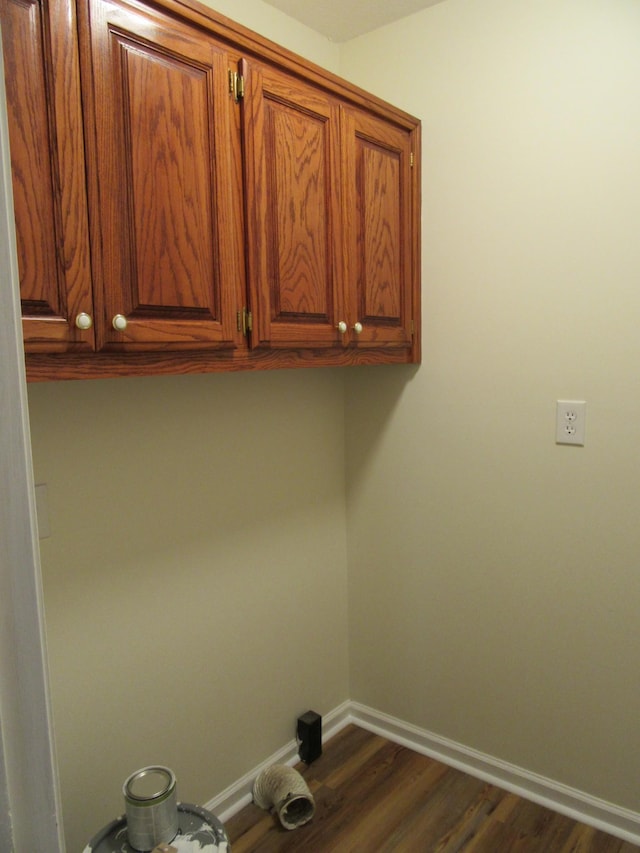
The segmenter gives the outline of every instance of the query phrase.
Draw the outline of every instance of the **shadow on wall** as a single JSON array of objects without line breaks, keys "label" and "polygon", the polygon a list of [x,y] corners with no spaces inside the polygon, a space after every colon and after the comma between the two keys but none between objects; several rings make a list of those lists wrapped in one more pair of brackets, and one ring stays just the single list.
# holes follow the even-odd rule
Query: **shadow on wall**
[{"label": "shadow on wall", "polygon": [[[383,442],[388,429],[402,400],[416,378],[421,365],[391,365],[387,366],[353,368],[349,372],[345,385],[345,413],[347,502],[352,501],[358,489],[358,485]],[[389,487],[391,493],[394,485],[390,483]]]}]

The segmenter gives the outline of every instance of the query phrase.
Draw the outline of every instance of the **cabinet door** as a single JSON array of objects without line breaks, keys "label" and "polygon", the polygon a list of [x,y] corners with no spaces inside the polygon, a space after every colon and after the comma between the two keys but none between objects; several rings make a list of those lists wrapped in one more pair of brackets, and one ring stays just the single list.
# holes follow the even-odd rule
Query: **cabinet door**
[{"label": "cabinet door", "polygon": [[75,13],[71,0],[0,0],[17,244],[25,350],[45,352],[89,350],[93,347],[93,329],[79,329],[75,324],[78,314],[86,315],[78,322],[91,326],[92,304],[80,91]]},{"label": "cabinet door", "polygon": [[339,261],[341,254],[339,148],[339,107],[336,101],[311,85],[272,68],[244,61],[241,65],[244,79],[243,120],[245,155],[245,184],[247,211],[247,259],[253,321],[252,346],[283,347],[326,347],[340,345],[342,337],[337,328],[342,312]]},{"label": "cabinet door", "polygon": [[107,0],[89,0],[89,17],[81,29],[81,41],[89,31],[92,75],[88,96],[93,148],[89,164],[92,177],[90,204],[95,213],[94,230],[96,290],[103,306],[102,322],[98,329],[98,348],[110,350],[169,350],[236,347],[242,343],[236,313],[243,307],[243,264],[237,259],[237,231],[242,231],[242,206],[235,180],[236,158],[241,156],[239,141],[234,141],[229,114],[234,105],[228,87],[229,62],[225,51],[196,27],[161,13]]},{"label": "cabinet door", "polygon": [[350,343],[362,347],[411,347],[413,302],[411,134],[402,128],[355,108],[345,107],[343,111],[342,137],[343,141],[343,180],[345,236],[345,285],[349,300],[348,319]]}]

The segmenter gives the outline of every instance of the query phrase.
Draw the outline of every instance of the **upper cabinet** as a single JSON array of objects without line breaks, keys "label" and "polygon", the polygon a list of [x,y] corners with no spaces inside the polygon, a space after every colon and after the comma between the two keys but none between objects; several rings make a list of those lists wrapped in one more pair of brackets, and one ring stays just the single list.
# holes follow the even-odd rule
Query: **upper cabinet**
[{"label": "upper cabinet", "polygon": [[414,331],[413,277],[412,188],[413,150],[411,133],[360,109],[344,106],[342,118],[343,168],[342,180],[345,230],[344,279],[347,284],[348,303],[347,314],[350,339],[360,346],[411,348]]},{"label": "upper cabinet", "polygon": [[89,152],[89,193],[91,210],[100,212],[92,220],[97,348],[118,351],[236,348],[242,341],[235,316],[244,299],[243,262],[236,238],[243,228],[241,189],[233,179],[239,168],[241,146],[232,133],[232,103],[228,87],[230,59],[225,49],[192,25],[154,10],[135,7],[113,0],[90,0],[88,7],[81,7],[81,21],[91,59],[85,79]]},{"label": "upper cabinet", "polygon": [[50,0],[47,4],[34,0],[0,0],[4,60],[19,273],[23,312],[23,334],[27,351],[62,352],[92,351],[93,346],[93,309],[84,164],[84,149],[75,11],[71,0]]},{"label": "upper cabinet", "polygon": [[30,380],[296,366],[419,362],[420,353],[419,312],[420,125],[416,119],[197,4],[160,0],[150,4],[128,0],[0,0],[1,7],[27,371]]},{"label": "upper cabinet", "polygon": [[242,106],[246,177],[247,241],[246,248],[252,316],[252,343],[257,347],[330,347],[340,345],[339,322],[344,313],[341,260],[343,241],[342,229],[340,151],[340,106],[336,98],[305,81],[260,63],[244,61],[241,67],[244,90]]}]

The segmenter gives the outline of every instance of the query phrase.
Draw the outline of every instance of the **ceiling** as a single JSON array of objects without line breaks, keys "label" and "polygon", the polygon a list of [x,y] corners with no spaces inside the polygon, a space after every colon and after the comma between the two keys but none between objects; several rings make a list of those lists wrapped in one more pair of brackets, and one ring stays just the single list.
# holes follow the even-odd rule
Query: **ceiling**
[{"label": "ceiling", "polygon": [[278,9],[336,42],[343,42],[433,5],[444,0],[266,0],[267,4]]}]

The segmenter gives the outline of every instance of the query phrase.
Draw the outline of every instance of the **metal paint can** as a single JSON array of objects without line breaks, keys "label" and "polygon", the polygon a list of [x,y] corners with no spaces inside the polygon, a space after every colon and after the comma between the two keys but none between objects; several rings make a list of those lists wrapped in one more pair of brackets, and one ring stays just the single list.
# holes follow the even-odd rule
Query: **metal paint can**
[{"label": "metal paint can", "polygon": [[128,841],[130,846],[138,851],[150,851],[160,843],[170,842],[178,835],[179,827],[175,774],[168,768],[161,766],[149,766],[136,771],[124,782],[123,789],[126,811]]}]

